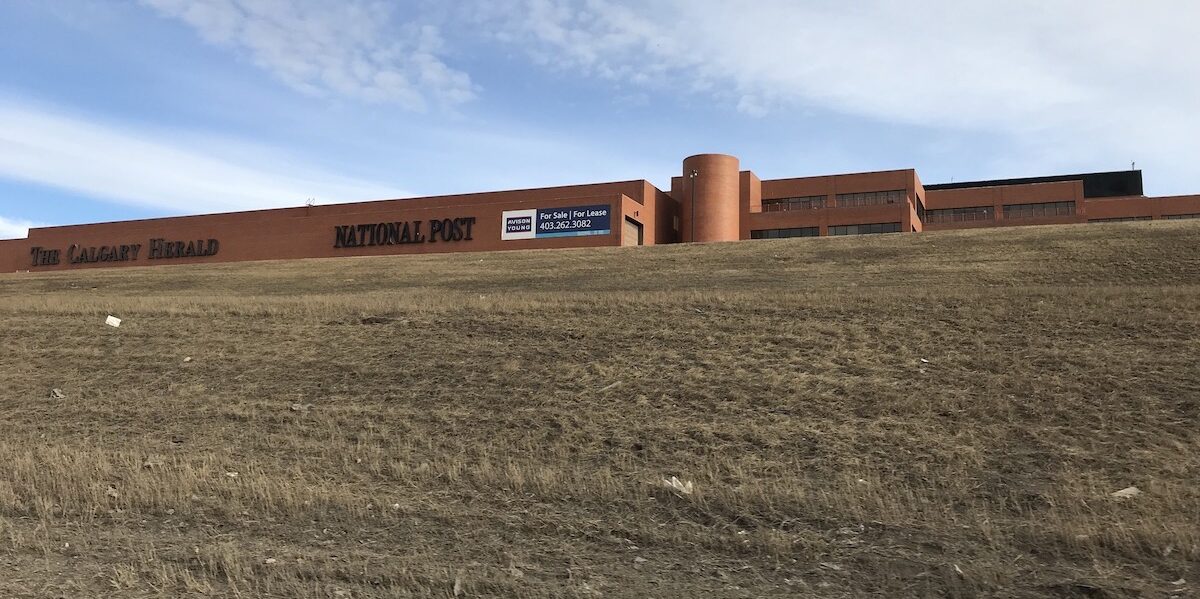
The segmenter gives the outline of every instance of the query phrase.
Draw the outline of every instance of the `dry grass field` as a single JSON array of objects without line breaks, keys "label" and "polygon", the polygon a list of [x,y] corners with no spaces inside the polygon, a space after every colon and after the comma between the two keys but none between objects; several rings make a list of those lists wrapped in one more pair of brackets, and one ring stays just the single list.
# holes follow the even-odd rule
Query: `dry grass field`
[{"label": "dry grass field", "polygon": [[[1200,222],[1157,222],[643,248],[444,255],[7,275],[0,279],[0,597],[1082,597],[1195,597],[1200,586]],[[1123,500],[1111,494],[1133,485],[1142,493]],[[126,320],[119,329],[103,325],[109,313]],[[665,486],[671,476],[691,490]]]}]

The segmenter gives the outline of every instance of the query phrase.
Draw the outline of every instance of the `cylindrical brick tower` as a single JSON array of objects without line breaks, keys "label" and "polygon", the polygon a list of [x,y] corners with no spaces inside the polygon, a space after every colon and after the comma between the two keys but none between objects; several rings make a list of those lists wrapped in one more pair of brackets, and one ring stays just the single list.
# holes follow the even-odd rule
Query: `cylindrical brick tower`
[{"label": "cylindrical brick tower", "polygon": [[739,162],[736,157],[719,154],[702,154],[686,158],[683,163],[683,197],[676,198],[681,204],[681,236],[684,242],[702,242],[735,241],[740,239],[740,179]]}]

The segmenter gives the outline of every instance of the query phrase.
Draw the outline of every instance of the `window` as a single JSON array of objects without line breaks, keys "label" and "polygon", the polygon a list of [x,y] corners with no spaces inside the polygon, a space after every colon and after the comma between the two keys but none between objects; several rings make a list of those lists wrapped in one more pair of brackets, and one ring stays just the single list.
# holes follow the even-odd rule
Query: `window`
[{"label": "window", "polygon": [[825,208],[826,202],[826,196],[821,195],[819,196],[810,196],[776,199],[762,200],[762,212],[781,212],[805,210]]},{"label": "window", "polygon": [[1145,221],[1153,220],[1151,216],[1136,216],[1134,217],[1117,217],[1109,218],[1089,219],[1089,222],[1122,222]]},{"label": "window", "polygon": [[989,221],[994,220],[995,215],[993,206],[979,206],[977,207],[971,207],[927,210],[924,222],[929,223],[949,223],[958,222]]},{"label": "window", "polygon": [[905,203],[907,198],[907,192],[904,190],[838,194],[836,197],[836,207],[854,207],[880,205]]},{"label": "window", "polygon": [[866,224],[858,225],[832,226],[829,229],[829,235],[853,235],[868,234],[895,233],[901,231],[901,223],[891,223]]},{"label": "window", "polygon": [[1168,220],[1172,220],[1193,219],[1200,218],[1200,213],[1195,213],[1191,214],[1164,215],[1164,218]]},{"label": "window", "polygon": [[922,222],[925,222],[927,212],[923,201],[921,197],[918,193],[914,193],[914,197],[916,205],[916,209],[918,220]]},{"label": "window", "polygon": [[1058,202],[1003,205],[1004,219],[1042,218],[1061,216],[1070,216],[1075,214],[1075,203],[1071,201]]},{"label": "window", "polygon": [[807,227],[805,228],[771,229],[767,230],[755,230],[751,231],[751,239],[773,239],[799,237],[814,237],[819,236],[819,227]]}]

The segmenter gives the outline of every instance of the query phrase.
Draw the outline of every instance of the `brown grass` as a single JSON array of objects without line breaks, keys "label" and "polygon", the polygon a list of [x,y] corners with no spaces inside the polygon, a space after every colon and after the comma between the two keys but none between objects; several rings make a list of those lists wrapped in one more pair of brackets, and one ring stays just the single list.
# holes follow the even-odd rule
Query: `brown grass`
[{"label": "brown grass", "polygon": [[[263,597],[1188,597],[1200,586],[1200,223],[1156,222],[717,245],[355,259],[3,276],[0,284],[0,597],[182,596]],[[664,487],[671,475],[695,484],[691,496]],[[1109,494],[1133,484],[1144,494],[1121,502]],[[102,325],[110,312],[126,320],[119,330]]]}]

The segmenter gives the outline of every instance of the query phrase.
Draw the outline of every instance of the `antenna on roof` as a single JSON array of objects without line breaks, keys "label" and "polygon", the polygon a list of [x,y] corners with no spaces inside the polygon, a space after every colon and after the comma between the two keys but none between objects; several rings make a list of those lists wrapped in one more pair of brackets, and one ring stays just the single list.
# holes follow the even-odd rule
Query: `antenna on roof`
[{"label": "antenna on roof", "polygon": [[1132,161],[1134,162],[1131,162],[1131,171],[1135,171],[1136,169],[1136,161]]}]

